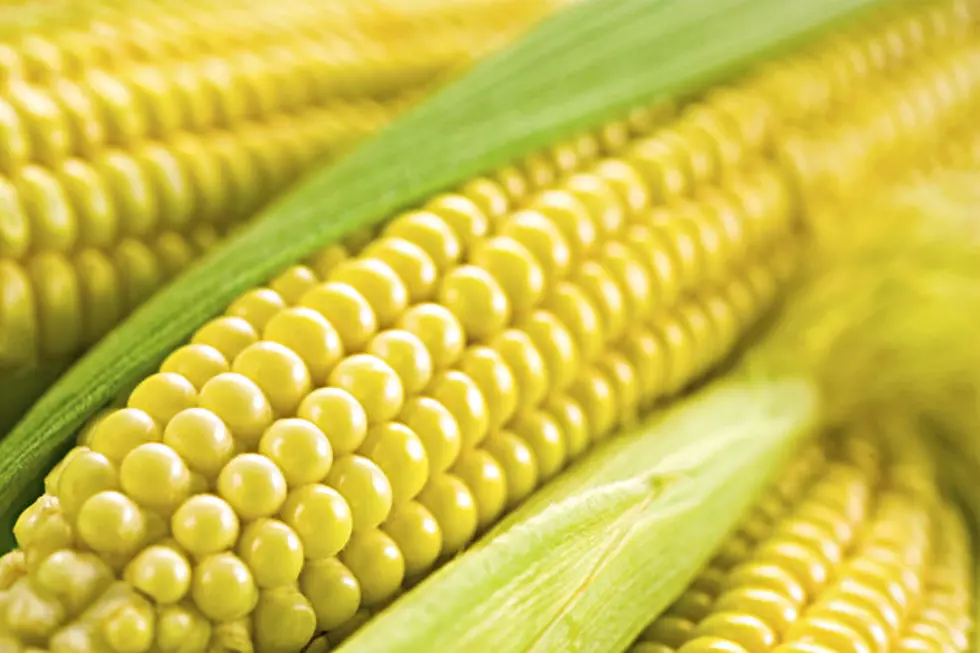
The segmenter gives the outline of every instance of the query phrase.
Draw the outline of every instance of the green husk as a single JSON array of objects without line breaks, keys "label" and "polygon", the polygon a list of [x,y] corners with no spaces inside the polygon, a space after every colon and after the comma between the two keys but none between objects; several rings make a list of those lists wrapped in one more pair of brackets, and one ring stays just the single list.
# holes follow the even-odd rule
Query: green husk
[{"label": "green husk", "polygon": [[319,173],[268,209],[264,215],[150,300],[80,360],[41,399],[0,444],[0,506],[4,506],[1,551],[11,547],[10,526],[20,510],[35,497],[39,483],[85,421],[135,381],[147,375],[170,352],[244,290],[263,283],[276,272],[357,228],[377,223],[437,192],[586,128],[592,128],[635,105],[691,93],[725,79],[755,61],[773,56],[803,39],[883,0],[588,0],[554,16],[511,47],[486,60],[331,169]]},{"label": "green husk", "polygon": [[742,515],[815,427],[819,413],[813,389],[798,379],[751,381],[738,376],[715,383],[670,410],[599,448],[532,499],[475,546],[373,619],[338,650],[342,653],[460,653],[478,650],[544,653],[566,651],[605,653],[624,650],[652,618],[685,588]]}]

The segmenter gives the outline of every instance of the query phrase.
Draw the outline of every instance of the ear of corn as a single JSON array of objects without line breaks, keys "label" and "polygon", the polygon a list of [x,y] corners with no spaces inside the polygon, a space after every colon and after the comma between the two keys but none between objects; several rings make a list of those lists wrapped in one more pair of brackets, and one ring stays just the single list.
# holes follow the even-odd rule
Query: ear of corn
[{"label": "ear of corn", "polygon": [[[643,114],[534,155],[395,217],[377,235],[365,230],[241,295],[128,393],[125,406],[95,419],[45,481],[46,492],[14,525],[19,550],[4,557],[3,617],[15,645],[145,651],[153,649],[296,651],[319,632],[318,648],[341,642],[383,606],[593,445],[630,428],[661,399],[676,395],[721,361],[774,298],[792,270],[797,215],[813,221],[855,190],[821,165],[824,148],[851,134],[843,107],[852,99],[824,78],[784,78],[805,57],[750,77],[739,87],[697,100],[665,127]],[[703,433],[654,454],[670,421],[617,440],[497,528],[495,536],[421,587],[342,646],[349,651],[415,651],[421,641],[450,651],[488,642],[503,650],[563,650],[583,637],[576,630],[607,616],[617,588],[632,580],[643,609],[655,609],[677,593],[811,425],[815,414],[808,384],[738,384],[720,385],[678,415]],[[902,41],[862,81],[915,107],[869,148],[839,148],[850,171],[871,170],[875,161],[927,151],[932,136],[959,119],[977,84],[970,73],[938,91],[914,83],[949,76],[974,54],[963,29],[947,31],[966,4],[936,4],[939,20],[926,42]],[[722,606],[719,619],[708,613],[702,633],[689,617],[667,615],[649,630],[648,645],[682,646],[688,630],[709,650],[730,637],[746,650],[765,650],[768,625]],[[620,650],[643,625],[644,613],[626,610],[591,640],[604,650]],[[709,409],[738,407],[751,395],[757,413],[720,429]],[[715,563],[730,566],[751,552],[747,534],[719,553]],[[806,521],[793,529],[789,544],[760,549],[781,556],[812,532]],[[706,23],[740,15],[730,6],[688,15]],[[821,124],[818,142],[799,145],[787,133]],[[228,253],[262,232],[261,223],[208,263],[232,262]],[[904,508],[886,516],[883,533],[909,521],[916,517]],[[499,628],[516,603],[526,607],[521,628]],[[806,492],[807,458],[786,493]],[[842,511],[858,520],[863,503],[848,496]],[[860,498],[862,480],[841,472],[847,489]],[[812,594],[821,583],[819,573],[801,582]],[[752,129],[754,117],[771,115],[769,128]],[[815,23],[846,7],[809,13]],[[752,466],[763,473],[727,487]],[[759,15],[778,15],[779,6],[758,4]],[[678,608],[710,610],[699,597]],[[929,47],[937,49],[925,64],[916,56]],[[813,633],[796,629],[804,649]]]},{"label": "ear of corn", "polygon": [[[65,2],[51,3],[49,20],[5,42],[0,103],[0,213],[0,375],[50,364],[65,364],[106,333],[161,286],[315,166],[335,159],[475,58],[495,48],[560,4],[549,0],[522,2],[474,0],[453,8],[369,3],[353,11],[338,3],[203,3],[108,5],[100,2],[80,13],[67,11]],[[3,409],[12,412],[27,402],[10,402]]]},{"label": "ear of corn", "polygon": [[[674,650],[684,653],[715,651],[774,651],[778,652],[967,650],[974,625],[974,545],[958,507],[942,494],[928,450],[921,441],[868,437],[846,430],[842,436],[843,451],[831,452],[831,463],[814,466],[808,476],[793,468],[753,512],[685,593],[646,629],[632,651]],[[812,468],[811,457],[802,457],[796,464]],[[767,532],[755,532],[757,522],[766,526]]]},{"label": "ear of corn", "polygon": [[[39,478],[45,466],[54,462],[46,430],[32,419],[48,420],[56,410],[67,410],[61,442],[88,417],[153,368],[207,319],[224,309],[233,298],[350,230],[388,217],[393,212],[544,145],[573,133],[576,127],[595,124],[620,108],[717,80],[734,67],[767,53],[795,35],[802,35],[866,3],[854,0],[808,5],[803,12],[788,12],[782,3],[764,2],[714,13],[715,5],[687,4],[681,13],[641,0],[630,0],[609,13],[588,4],[572,8],[542,27],[490,65],[484,65],[402,121],[387,136],[357,151],[339,168],[321,179],[311,179],[305,190],[279,202],[261,223],[251,229],[168,289],[79,364],[63,384],[38,403],[33,417],[22,424],[29,438],[13,435],[17,453],[4,461],[23,476]],[[728,26],[738,19],[749,25],[780,25],[782,31],[766,31],[741,40]],[[691,47],[665,36],[689,31],[666,29],[671,22],[700,30]],[[67,403],[56,397],[74,382],[89,390]],[[413,161],[412,174],[386,164],[392,161]],[[677,61],[656,69],[639,65],[643,60]],[[522,106],[522,122],[510,120],[512,107]],[[564,53],[581,51],[577,65]],[[526,61],[533,61],[533,76],[526,75]],[[617,38],[606,40],[602,35],[616,32]]]}]

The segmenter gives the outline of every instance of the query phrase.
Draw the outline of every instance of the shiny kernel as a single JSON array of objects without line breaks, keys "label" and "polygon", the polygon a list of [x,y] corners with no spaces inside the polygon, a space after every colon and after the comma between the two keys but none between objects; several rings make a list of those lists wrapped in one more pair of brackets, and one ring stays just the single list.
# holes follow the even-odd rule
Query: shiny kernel
[{"label": "shiny kernel", "polygon": [[544,407],[545,412],[553,419],[559,428],[567,455],[572,461],[588,448],[589,440],[588,421],[585,413],[579,404],[567,396],[558,396],[549,398]]},{"label": "shiny kernel", "polygon": [[629,425],[635,422],[638,416],[640,398],[635,367],[625,355],[619,352],[611,352],[597,363],[596,367],[612,385],[617,411],[617,423],[621,425]]},{"label": "shiny kernel", "polygon": [[374,462],[362,456],[356,455],[347,455],[336,460],[326,480],[327,484],[338,492],[345,500],[350,508],[354,532],[365,532],[378,527],[388,517],[393,504],[392,487],[386,475]]},{"label": "shiny kernel", "polygon": [[439,273],[434,262],[424,249],[409,241],[401,238],[385,237],[371,243],[364,252],[364,256],[381,261],[389,266],[399,277],[407,290],[410,303],[417,303],[429,300],[434,294]]},{"label": "shiny kernel", "polygon": [[542,411],[536,411],[530,414],[519,417],[510,427],[512,432],[526,442],[533,452],[537,461],[539,474],[541,481],[546,481],[558,473],[566,462],[568,455],[563,436],[558,422],[547,413]]},{"label": "shiny kernel", "polygon": [[360,586],[362,604],[368,607],[377,605],[392,597],[400,587],[405,575],[405,562],[401,552],[391,537],[379,530],[371,530],[361,533],[356,533],[340,556],[340,560],[355,576]]},{"label": "shiny kernel", "polygon": [[253,624],[253,638],[257,650],[270,653],[292,653],[305,647],[315,634],[317,625],[317,618],[314,610],[309,601],[298,591],[290,586],[261,592],[252,616]]},{"label": "shiny kernel", "polygon": [[130,309],[134,309],[150,297],[164,283],[163,271],[154,253],[145,243],[127,237],[119,243],[112,254],[113,265],[118,272],[118,276],[121,286],[123,303]]},{"label": "shiny kernel", "polygon": [[[115,579],[112,569],[95,554],[62,549],[51,553],[33,570],[32,581],[38,590],[58,600],[70,614],[78,614],[93,604],[102,593],[106,591]],[[162,594],[173,596],[181,588],[179,562],[174,573],[166,573],[171,570],[164,566],[164,575],[178,581],[164,588]],[[186,577],[189,581],[189,567]],[[161,584],[154,583],[158,588]]]},{"label": "shiny kernel", "polygon": [[712,609],[717,612],[735,612],[753,615],[760,619],[774,631],[778,637],[783,637],[791,625],[799,619],[800,613],[798,605],[792,600],[775,591],[750,587],[727,591],[719,597],[714,604]]},{"label": "shiny kernel", "polygon": [[597,228],[597,235],[600,240],[612,238],[619,234],[626,222],[626,207],[618,196],[609,182],[596,174],[580,174],[571,175],[564,183],[564,187],[581,201],[587,208]]},{"label": "shiny kernel", "polygon": [[882,651],[889,650],[889,639],[893,631],[883,616],[866,608],[841,599],[822,599],[809,609],[806,616],[828,619],[852,629],[867,643],[875,650]]},{"label": "shiny kernel", "polygon": [[431,355],[423,342],[411,332],[400,329],[392,329],[380,333],[372,339],[367,348],[368,353],[386,362],[397,374],[400,379],[406,395],[415,395],[422,391],[432,379],[434,368]]},{"label": "shiny kernel", "polygon": [[640,636],[642,640],[651,641],[661,643],[675,649],[680,647],[694,635],[695,624],[685,619],[673,616],[666,615],[658,618],[645,629]]},{"label": "shiny kernel", "polygon": [[426,209],[442,218],[453,231],[462,246],[462,256],[472,251],[473,246],[489,233],[489,219],[475,202],[471,199],[462,195],[447,194],[435,197],[426,205]]},{"label": "shiny kernel", "polygon": [[621,288],[610,274],[598,261],[587,261],[576,269],[572,276],[571,281],[581,288],[598,312],[602,325],[602,330],[607,342],[615,342],[620,338],[627,325],[626,299]]},{"label": "shiny kernel", "polygon": [[310,602],[316,615],[318,630],[331,630],[350,620],[356,614],[361,602],[361,590],[357,579],[351,571],[335,558],[326,558],[306,564],[301,574],[299,587],[302,593]]},{"label": "shiny kernel", "polygon": [[462,439],[459,427],[453,414],[441,403],[432,398],[423,396],[409,399],[398,417],[399,421],[403,423],[419,437],[425,450],[430,474],[446,471],[457,458],[462,447]]},{"label": "shiny kernel", "polygon": [[602,354],[605,345],[600,314],[581,287],[572,282],[564,281],[557,284],[553,292],[544,300],[542,307],[560,321],[570,334],[583,361],[592,361]]},{"label": "shiny kernel", "polygon": [[832,618],[826,618],[806,616],[801,621],[797,622],[787,635],[787,641],[791,642],[802,641],[809,641],[814,642],[831,650],[843,653],[872,653],[873,649],[856,631]]},{"label": "shiny kernel", "polygon": [[391,486],[392,498],[395,505],[403,504],[416,496],[429,478],[429,463],[422,441],[409,427],[397,422],[390,422],[376,426],[369,430],[367,437],[358,452],[373,462],[383,471]]},{"label": "shiny kernel", "polygon": [[699,241],[701,235],[696,223],[674,212],[655,212],[651,227],[654,236],[670,248],[669,252],[676,263],[677,277],[677,285],[683,290],[690,291],[700,286],[705,276],[706,261],[702,245]]},{"label": "shiny kernel", "polygon": [[675,314],[658,320],[654,330],[659,339],[663,342],[667,357],[667,380],[665,389],[668,394],[673,394],[679,391],[689,383],[696,373],[697,359],[700,352],[697,352],[691,335]]},{"label": "shiny kernel", "polygon": [[177,451],[164,444],[156,443],[147,443],[134,448],[122,461],[119,471],[121,486],[128,496],[144,507],[169,513],[189,496],[191,489],[191,474],[186,464]]},{"label": "shiny kernel", "polygon": [[568,243],[556,225],[542,214],[532,211],[521,211],[510,216],[501,227],[500,234],[514,239],[532,253],[533,260],[537,261],[544,275],[546,287],[553,287],[555,283],[567,276],[571,268],[571,252]]},{"label": "shiny kernel", "polygon": [[552,392],[561,392],[573,382],[580,369],[580,353],[570,332],[556,316],[546,310],[537,310],[517,327],[525,332],[544,361],[548,386]]},{"label": "shiny kernel", "polygon": [[286,308],[286,303],[279,294],[268,288],[257,288],[247,292],[234,301],[226,311],[226,315],[241,318],[248,322],[256,332],[261,333],[271,318],[279,312]]},{"label": "shiny kernel", "polygon": [[595,441],[609,434],[616,422],[618,409],[614,386],[606,376],[598,369],[594,367],[584,369],[578,380],[568,389],[568,396],[578,403],[585,413],[588,423],[591,441]]},{"label": "shiny kernel", "polygon": [[297,304],[302,296],[319,282],[315,272],[309,267],[302,265],[295,265],[288,268],[273,279],[270,285],[270,289],[277,294],[288,307]]},{"label": "shiny kernel", "polygon": [[341,263],[331,271],[329,282],[347,285],[355,289],[369,304],[381,327],[390,326],[407,307],[409,300],[407,288],[392,268],[380,260],[367,258],[349,260]]},{"label": "shiny kernel", "polygon": [[236,548],[237,554],[248,567],[258,587],[265,589],[292,585],[297,581],[304,562],[304,553],[302,544],[297,534],[287,525],[279,520],[262,518],[250,523],[242,532]]},{"label": "shiny kernel", "polygon": [[116,467],[105,455],[86,449],[80,449],[65,466],[58,479],[57,497],[64,514],[70,518],[76,517],[83,504],[92,496],[100,492],[118,488],[118,477]]},{"label": "shiny kernel", "polygon": [[294,487],[322,481],[329,471],[333,461],[333,452],[329,441],[316,425],[307,420],[299,418],[289,418],[276,421],[267,429],[259,442],[258,451],[274,463],[281,471],[288,485]]},{"label": "shiny kernel", "polygon": [[366,436],[368,425],[368,419],[365,410],[355,397],[348,392],[338,388],[318,388],[304,398],[297,411],[299,417],[310,421],[320,429],[328,439],[335,455],[351,454],[358,449]]},{"label": "shiny kernel", "polygon": [[478,509],[474,498],[468,487],[457,477],[450,474],[441,474],[433,478],[426,486],[418,498],[418,502],[432,514],[439,526],[442,533],[442,552],[446,555],[452,555],[460,551],[468,544],[475,534],[478,521]]},{"label": "shiny kernel", "polygon": [[699,636],[717,637],[734,642],[750,653],[765,653],[771,650],[779,640],[775,631],[760,618],[751,614],[736,612],[716,612],[698,624],[695,633]]},{"label": "shiny kernel", "polygon": [[174,415],[185,409],[194,407],[197,402],[197,392],[193,385],[183,377],[175,374],[160,373],[151,376],[142,381],[131,393],[127,402],[127,407],[141,410],[150,416],[160,425],[166,425]]},{"label": "shiny kernel", "polygon": [[[267,322],[263,334],[263,339],[284,346],[296,354],[305,364],[313,383],[320,385],[324,384],[330,372],[343,356],[344,352],[339,334],[329,322],[319,313],[311,309],[302,307],[295,307],[280,311]],[[240,351],[236,358],[241,355]]]},{"label": "shiny kernel", "polygon": [[[24,269],[6,270],[4,282],[13,282],[11,296],[4,298],[5,308],[12,307],[13,318],[11,322],[24,329],[31,329],[30,333],[17,333],[5,347],[14,358],[14,362],[23,357],[33,357],[37,353],[33,351],[19,351],[15,348],[37,342],[42,358],[56,358],[75,355],[79,347],[84,323],[82,300],[82,291],[84,287],[70,261],[60,254],[48,251],[42,251],[30,257]],[[32,309],[36,311],[36,316],[28,317],[23,312]],[[13,302],[25,300],[29,303],[22,306],[13,306]]]},{"label": "shiny kernel", "polygon": [[258,385],[246,376],[235,373],[225,373],[214,377],[201,388],[199,399],[200,407],[211,412],[227,425],[235,439],[247,448],[254,448],[265,431],[274,419],[273,411],[269,401]]},{"label": "shiny kernel", "polygon": [[77,522],[78,534],[82,541],[94,551],[104,554],[126,555],[134,552],[142,542],[146,532],[145,519],[137,504],[124,494],[114,491],[102,491],[88,498],[79,510]]},{"label": "shiny kernel", "polygon": [[90,446],[93,451],[104,455],[117,466],[133,449],[142,444],[161,441],[160,428],[146,412],[133,408],[126,408],[112,412],[97,423],[92,432],[90,439]]},{"label": "shiny kernel", "polygon": [[607,182],[619,198],[627,212],[633,216],[640,216],[650,206],[651,198],[647,186],[636,168],[626,161],[618,159],[606,159],[595,166],[593,172]]},{"label": "shiny kernel", "polygon": [[31,232],[31,242],[35,251],[68,252],[78,241],[78,226],[68,197],[56,177],[43,168],[31,164],[21,169],[15,181],[21,204],[27,216]]},{"label": "shiny kernel", "polygon": [[243,520],[250,520],[273,515],[277,513],[285,500],[287,489],[286,481],[282,472],[273,461],[263,455],[246,453],[238,455],[226,464],[219,474],[217,481],[218,494],[228,503]]},{"label": "shiny kernel", "polygon": [[572,193],[564,190],[547,190],[535,198],[528,208],[546,217],[559,229],[570,249],[572,265],[578,264],[589,257],[598,240],[598,230],[586,204]]},{"label": "shiny kernel", "polygon": [[168,356],[160,366],[160,372],[177,374],[187,379],[200,391],[209,380],[218,375],[229,371],[228,361],[221,354],[218,350],[206,345],[192,344],[180,347]]},{"label": "shiny kernel", "polygon": [[442,404],[453,416],[459,429],[463,448],[474,447],[485,438],[489,430],[489,416],[487,404],[478,387],[470,377],[456,370],[439,373],[428,388],[426,394]]},{"label": "shiny kernel", "polygon": [[462,254],[462,246],[459,239],[445,220],[430,211],[416,211],[401,215],[390,223],[384,231],[384,236],[404,239],[422,248],[430,257],[440,272],[444,272],[452,265],[458,262]]},{"label": "shiny kernel", "polygon": [[250,379],[262,389],[274,411],[280,416],[294,416],[301,401],[313,389],[309,371],[301,358],[292,350],[280,344],[269,341],[261,341],[242,350],[232,365],[232,371]]},{"label": "shiny kernel", "polygon": [[353,519],[350,507],[341,495],[334,489],[325,485],[311,484],[294,489],[287,497],[279,513],[282,520],[296,532],[302,543],[305,557],[310,560],[319,560],[331,557],[339,553],[350,539],[353,527]]},{"label": "shiny kernel", "polygon": [[545,293],[546,279],[542,266],[527,247],[514,238],[503,236],[498,236],[482,242],[475,249],[471,258],[473,264],[487,271],[493,278],[506,295],[512,314],[516,316],[525,315],[541,301]]},{"label": "shiny kernel", "polygon": [[500,428],[509,420],[516,410],[518,400],[516,379],[501,355],[496,350],[483,346],[474,346],[466,349],[459,363],[459,369],[475,383],[486,402],[489,419],[489,430],[494,431]]},{"label": "shiny kernel", "polygon": [[492,275],[482,268],[475,265],[464,265],[455,268],[444,276],[438,290],[438,302],[454,314],[462,327],[463,331],[470,341],[487,341],[501,332],[509,323],[511,315],[509,300],[502,287]]},{"label": "shiny kernel", "polygon": [[299,304],[317,311],[330,323],[339,335],[345,352],[350,353],[361,350],[378,330],[378,321],[369,302],[356,290],[350,285],[331,282],[314,287],[301,298]]},{"label": "shiny kernel", "polygon": [[512,372],[517,386],[518,412],[525,412],[534,408],[544,400],[549,389],[548,371],[543,357],[531,338],[525,331],[517,329],[508,329],[495,339],[491,346],[498,352]]},{"label": "shiny kernel", "polygon": [[494,177],[494,181],[504,189],[509,199],[514,203],[518,203],[524,200],[529,192],[529,182],[521,171],[515,167],[511,166],[505,166],[497,171]]},{"label": "shiny kernel", "polygon": [[206,345],[214,348],[220,352],[226,360],[233,360],[242,350],[258,341],[258,333],[247,320],[236,317],[227,316],[217,318],[207,323],[196,332],[192,338],[192,344]]},{"label": "shiny kernel", "polygon": [[191,580],[191,568],[187,559],[173,548],[162,546],[151,546],[138,554],[125,569],[124,578],[131,585],[161,605],[177,603],[189,592]]},{"label": "shiny kernel", "polygon": [[790,541],[782,541],[776,540],[762,545],[754,555],[754,559],[759,562],[776,564],[790,573],[796,581],[802,585],[808,597],[815,597],[826,585],[830,571],[819,555],[803,545]]},{"label": "shiny kernel", "polygon": [[483,213],[492,222],[496,222],[507,214],[509,209],[509,199],[503,188],[495,182],[484,178],[479,178],[467,183],[462,189],[462,193],[478,206]]},{"label": "shiny kernel", "polygon": [[402,383],[396,371],[379,357],[366,354],[358,354],[342,360],[334,369],[329,378],[330,385],[345,391],[355,398],[364,408],[369,424],[378,424],[393,419],[401,410],[404,403],[405,393]]},{"label": "shiny kernel", "polygon": [[462,354],[465,346],[465,337],[462,326],[454,314],[440,304],[424,303],[409,308],[398,321],[396,326],[415,335],[424,343],[430,354],[436,370],[444,369],[455,364]]},{"label": "shiny kernel", "polygon": [[405,573],[409,578],[421,576],[434,565],[443,547],[442,534],[439,524],[430,512],[422,505],[413,500],[394,510],[382,527],[383,532],[394,541],[402,553],[405,563]]},{"label": "shiny kernel", "polygon": [[231,621],[248,615],[254,608],[258,600],[258,590],[250,570],[242,560],[230,553],[218,553],[205,558],[194,568],[191,593],[194,603],[207,618],[216,621]]},{"label": "shiny kernel", "polygon": [[556,171],[551,163],[543,154],[533,153],[525,158],[520,164],[520,168],[532,188],[537,189],[545,188],[552,185],[556,182]]},{"label": "shiny kernel", "polygon": [[490,435],[483,444],[483,448],[495,459],[503,470],[507,488],[507,506],[514,506],[528,496],[537,487],[539,480],[538,464],[533,451],[521,438],[508,431],[500,431]]},{"label": "shiny kernel", "polygon": [[629,332],[621,345],[620,350],[630,363],[635,373],[636,392],[641,408],[647,408],[661,396],[664,388],[666,372],[666,364],[664,346],[654,332],[647,329],[640,328]]},{"label": "shiny kernel", "polygon": [[462,481],[472,493],[477,508],[479,529],[485,528],[494,523],[505,507],[508,490],[503,468],[489,452],[479,449],[471,449],[463,452],[452,469],[452,473]]}]

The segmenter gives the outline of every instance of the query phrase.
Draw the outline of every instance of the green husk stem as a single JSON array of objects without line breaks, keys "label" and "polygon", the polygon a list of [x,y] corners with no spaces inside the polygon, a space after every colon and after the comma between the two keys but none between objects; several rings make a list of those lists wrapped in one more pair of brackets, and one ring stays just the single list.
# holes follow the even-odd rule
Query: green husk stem
[{"label": "green husk stem", "polygon": [[813,432],[819,412],[812,389],[799,379],[749,381],[737,376],[717,382],[639,427],[606,443],[532,499],[480,542],[372,620],[338,650],[342,653],[460,653],[477,650],[546,653],[556,651],[608,653],[623,651],[653,617],[682,591],[806,436]]},{"label": "green husk stem", "polygon": [[[754,62],[775,55],[803,39],[884,0],[587,0],[555,15],[518,42],[486,60],[333,167],[316,174],[272,206],[260,218],[152,298],[82,358],[40,400],[0,444],[0,506],[4,507],[1,536],[6,536],[16,515],[35,497],[39,483],[84,423],[128,386],[148,374],[203,323],[223,310],[236,295],[265,281],[281,269],[359,227],[377,223],[435,193],[579,131],[593,127],[635,105],[693,92],[724,80]],[[7,536],[0,551],[13,546]]]}]

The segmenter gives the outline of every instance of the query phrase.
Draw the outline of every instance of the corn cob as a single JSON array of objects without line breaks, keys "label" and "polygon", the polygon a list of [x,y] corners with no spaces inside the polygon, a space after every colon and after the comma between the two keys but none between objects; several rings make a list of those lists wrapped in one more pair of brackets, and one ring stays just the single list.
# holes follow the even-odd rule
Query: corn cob
[{"label": "corn cob", "polygon": [[[941,494],[936,484],[936,469],[919,441],[883,442],[847,433],[856,439],[819,467],[810,455],[795,466],[807,468],[808,475],[791,472],[754,511],[708,567],[667,612],[652,623],[631,650],[636,653],[677,651],[681,653],[764,651],[807,653],[886,651],[966,651],[973,625],[973,543],[958,508]],[[881,464],[877,451],[891,443],[892,458]]]},{"label": "corn cob", "polygon": [[546,13],[551,2],[475,1],[448,8],[367,3],[353,12],[337,2],[176,3],[171,6],[133,4],[78,17],[55,1],[45,28],[0,44],[0,213],[0,369],[71,356],[98,339],[155,290],[316,163],[336,157],[474,57],[481,55]]},{"label": "corn cob", "polygon": [[[440,556],[456,554],[481,529],[596,442],[703,375],[774,298],[780,279],[792,269],[793,190],[766,152],[776,130],[743,130],[785,95],[751,86],[686,108],[670,127],[644,135],[644,119],[616,125],[566,148],[536,156],[396,218],[367,247],[333,248],[234,302],[226,315],[208,324],[128,396],[128,408],[108,413],[81,436],[80,444],[48,478],[48,494],[23,516],[16,530],[23,554],[12,554],[8,611],[45,599],[35,587],[41,564],[77,538],[99,554],[100,583],[122,576],[85,617],[66,623],[67,614],[5,624],[25,642],[48,642],[50,637],[94,638],[114,649],[123,629],[159,646],[163,623],[185,625],[180,635],[226,648],[245,636],[261,650],[298,650],[317,630],[338,634],[395,595],[406,577],[422,576]],[[969,98],[969,86],[934,115],[915,116],[926,126]],[[164,606],[191,597],[163,616],[134,587]],[[728,130],[735,134],[726,146],[710,137]],[[314,509],[330,521],[303,519]],[[180,578],[157,586],[158,573]],[[781,250],[771,264],[757,261]]]}]

